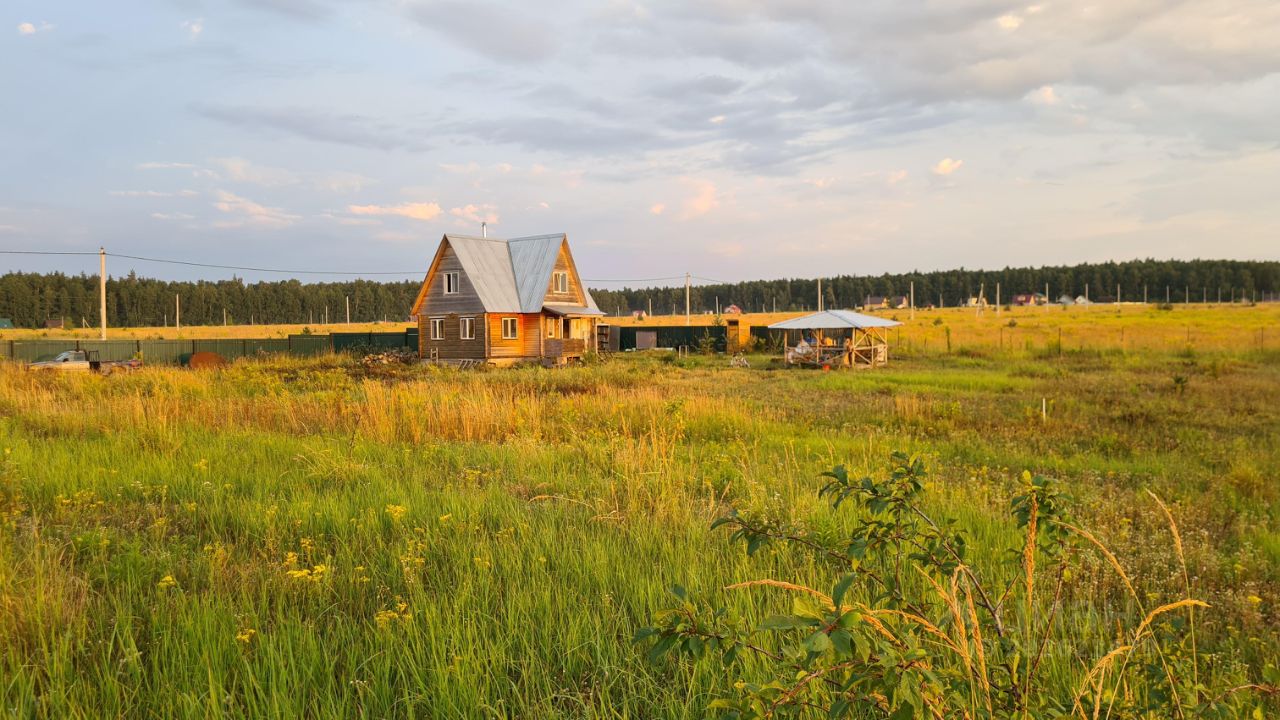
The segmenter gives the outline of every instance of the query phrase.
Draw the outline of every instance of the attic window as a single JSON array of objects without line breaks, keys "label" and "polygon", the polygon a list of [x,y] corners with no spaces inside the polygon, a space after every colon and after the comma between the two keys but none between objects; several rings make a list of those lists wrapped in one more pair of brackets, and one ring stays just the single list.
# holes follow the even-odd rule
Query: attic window
[{"label": "attic window", "polygon": [[553,291],[556,293],[568,293],[568,272],[559,271],[554,273],[553,274]]},{"label": "attic window", "polygon": [[444,294],[455,294],[459,292],[459,272],[448,272],[444,274]]}]

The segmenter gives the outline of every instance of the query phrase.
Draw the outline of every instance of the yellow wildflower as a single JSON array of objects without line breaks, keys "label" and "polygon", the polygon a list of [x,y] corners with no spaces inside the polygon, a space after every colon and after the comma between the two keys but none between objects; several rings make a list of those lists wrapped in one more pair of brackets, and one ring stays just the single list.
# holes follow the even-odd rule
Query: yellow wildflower
[{"label": "yellow wildflower", "polygon": [[1254,605],[1258,605],[1262,602],[1262,598],[1256,595],[1250,595],[1245,598],[1250,604]]},{"label": "yellow wildflower", "polygon": [[447,523],[452,517],[451,513],[439,516],[439,522],[443,523]]},{"label": "yellow wildflower", "polygon": [[178,586],[176,579],[171,575],[165,575],[157,584],[157,588],[161,590],[167,590]]},{"label": "yellow wildflower", "polygon": [[388,504],[385,508],[386,513],[395,521],[398,521],[406,514],[407,510],[403,505]]},{"label": "yellow wildflower", "polygon": [[235,637],[237,642],[247,646],[253,639],[256,634],[256,630],[252,628],[245,628],[238,632]]}]

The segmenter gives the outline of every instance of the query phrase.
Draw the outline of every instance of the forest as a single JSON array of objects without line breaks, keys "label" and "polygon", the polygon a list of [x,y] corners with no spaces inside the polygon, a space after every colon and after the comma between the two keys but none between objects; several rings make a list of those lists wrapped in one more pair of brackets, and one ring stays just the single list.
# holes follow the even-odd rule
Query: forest
[{"label": "forest", "polygon": [[[1070,266],[919,272],[873,276],[840,275],[821,279],[826,307],[857,307],[868,296],[905,296],[913,282],[917,306],[962,304],[984,289],[987,300],[994,303],[997,283],[1004,303],[1019,293],[1048,292],[1051,299],[1086,294],[1095,302],[1113,302],[1118,287],[1123,301],[1184,302],[1273,299],[1280,290],[1280,261],[1178,260],[1144,260]],[[133,273],[107,279],[108,323],[115,328],[172,325],[178,304],[183,325],[316,323],[345,321],[349,300],[351,322],[405,320],[421,281],[384,282],[364,280],[312,283],[295,280],[248,282],[238,278],[215,281],[172,281],[140,277]],[[48,319],[62,319],[69,327],[97,324],[98,276],[12,272],[0,276],[0,317],[10,318],[17,327],[42,327]],[[813,309],[816,304],[818,279],[774,279],[694,286],[689,294],[693,312],[700,313],[737,303],[744,311]],[[685,287],[666,287],[591,291],[599,307],[610,315],[651,308],[658,314],[684,311]]]}]

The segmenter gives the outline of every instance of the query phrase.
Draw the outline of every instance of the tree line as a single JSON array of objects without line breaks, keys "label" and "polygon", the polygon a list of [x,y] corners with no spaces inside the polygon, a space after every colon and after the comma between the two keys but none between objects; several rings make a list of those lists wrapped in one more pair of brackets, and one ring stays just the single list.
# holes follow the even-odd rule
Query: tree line
[{"label": "tree line", "polygon": [[[823,303],[826,308],[853,308],[863,305],[869,296],[894,297],[908,296],[913,282],[916,307],[963,305],[981,293],[988,303],[995,303],[998,283],[1002,302],[1008,304],[1016,294],[1047,293],[1051,302],[1066,294],[1073,298],[1086,295],[1093,302],[1114,302],[1118,296],[1124,302],[1147,301],[1154,303],[1217,301],[1220,293],[1223,303],[1230,298],[1247,301],[1273,299],[1280,290],[1280,261],[1194,260],[1150,260],[988,270],[961,269],[866,276],[844,275],[822,278]],[[692,312],[701,313],[736,304],[745,312],[815,310],[818,297],[818,279],[761,280],[694,286],[689,293]],[[684,286],[591,291],[600,308],[610,314],[652,309],[654,314],[684,313],[685,302]]]},{"label": "tree line", "polygon": [[[1275,299],[1280,291],[1280,262],[1211,260],[1173,261],[1144,260],[1068,266],[919,272],[873,276],[840,275],[821,279],[825,307],[860,307],[868,296],[906,296],[914,282],[916,306],[960,306],[983,291],[988,302],[995,302],[996,285],[1000,284],[1002,302],[1009,302],[1014,295],[1049,291],[1049,297],[1088,295],[1095,302],[1114,302],[1118,286],[1123,301],[1188,302],[1227,300]],[[303,283],[295,279],[247,283],[239,278],[217,281],[169,281],[139,277],[134,273],[107,281],[107,322],[114,327],[173,325],[178,295],[183,325],[316,323],[345,321],[348,299],[352,322],[405,321],[421,283],[417,280],[390,282],[368,281]],[[62,319],[72,326],[98,324],[98,276],[11,272],[0,276],[0,314],[20,327],[42,327],[48,319]],[[695,286],[690,294],[692,312],[701,313],[734,304],[749,312],[811,310],[816,306],[818,279],[775,279]],[[683,313],[685,302],[684,286],[591,291],[600,308],[610,314],[652,309],[656,314]]]}]

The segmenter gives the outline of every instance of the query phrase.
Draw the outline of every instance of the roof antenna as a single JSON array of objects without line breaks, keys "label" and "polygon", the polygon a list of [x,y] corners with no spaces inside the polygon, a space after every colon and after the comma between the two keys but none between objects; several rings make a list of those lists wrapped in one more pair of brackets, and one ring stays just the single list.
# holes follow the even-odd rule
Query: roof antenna
[{"label": "roof antenna", "polygon": [[487,222],[483,221],[482,222],[482,236],[483,238],[487,238]]}]

